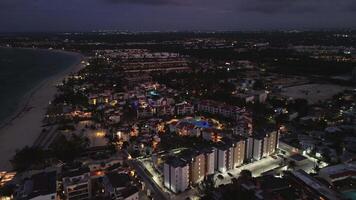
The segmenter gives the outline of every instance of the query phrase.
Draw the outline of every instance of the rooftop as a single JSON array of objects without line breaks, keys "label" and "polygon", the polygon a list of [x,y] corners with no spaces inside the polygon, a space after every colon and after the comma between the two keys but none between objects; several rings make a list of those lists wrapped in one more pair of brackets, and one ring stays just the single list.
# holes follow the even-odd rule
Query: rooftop
[{"label": "rooftop", "polygon": [[308,159],[304,156],[299,154],[295,154],[291,156],[290,157],[290,158],[296,161],[302,161],[306,159]]},{"label": "rooftop", "polygon": [[114,188],[118,188],[125,187],[129,185],[131,180],[130,179],[129,175],[125,173],[110,173],[106,175],[109,181]]},{"label": "rooftop", "polygon": [[21,196],[17,198],[21,199],[30,199],[39,196],[51,194],[56,193],[56,175],[57,175],[56,171],[51,171],[53,172],[44,172],[37,174],[33,175],[29,180],[25,181],[22,191],[20,192]]}]

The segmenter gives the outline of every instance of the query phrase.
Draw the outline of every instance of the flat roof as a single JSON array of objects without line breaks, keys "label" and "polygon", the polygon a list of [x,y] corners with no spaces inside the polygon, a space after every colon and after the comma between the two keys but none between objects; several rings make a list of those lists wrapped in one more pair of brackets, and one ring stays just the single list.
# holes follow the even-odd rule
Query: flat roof
[{"label": "flat roof", "polygon": [[308,159],[306,157],[300,154],[295,154],[291,156],[290,157],[290,158],[296,161],[302,161]]},{"label": "flat roof", "polygon": [[125,173],[110,173],[106,175],[109,181],[114,188],[116,188],[125,187],[129,185],[131,180],[130,179],[129,175]]},{"label": "flat roof", "polygon": [[30,179],[26,181],[24,187],[24,191],[27,195],[24,199],[34,198],[35,197],[50,194],[56,193],[56,189],[57,185],[56,181],[57,177],[57,172],[55,171],[51,171],[53,172],[44,172],[37,174],[33,175]]}]

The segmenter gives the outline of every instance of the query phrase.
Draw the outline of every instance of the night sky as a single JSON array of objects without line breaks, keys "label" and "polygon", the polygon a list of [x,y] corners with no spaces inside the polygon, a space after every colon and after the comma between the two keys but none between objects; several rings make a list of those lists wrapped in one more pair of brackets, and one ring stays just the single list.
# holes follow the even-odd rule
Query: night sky
[{"label": "night sky", "polygon": [[76,31],[109,30],[150,31],[200,30],[204,31],[223,30],[265,30],[288,29],[312,29],[335,28],[356,28],[356,0],[0,0],[0,32],[43,31]]}]

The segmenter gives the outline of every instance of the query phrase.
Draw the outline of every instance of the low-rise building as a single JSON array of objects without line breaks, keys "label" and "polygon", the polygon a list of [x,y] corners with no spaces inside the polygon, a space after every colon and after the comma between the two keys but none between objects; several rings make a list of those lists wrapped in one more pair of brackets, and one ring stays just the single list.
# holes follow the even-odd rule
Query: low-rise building
[{"label": "low-rise building", "polygon": [[37,174],[33,175],[32,177],[27,180],[25,180],[24,184],[20,186],[20,188],[17,192],[16,199],[21,200],[54,200],[59,199],[57,196],[57,174],[56,170],[51,172],[44,172]]},{"label": "low-rise building", "polygon": [[105,192],[105,196],[113,200],[138,200],[139,198],[139,191],[137,187],[133,186],[133,184],[128,174],[124,173],[110,173],[106,175],[105,175],[103,179],[103,184]]},{"label": "low-rise building", "polygon": [[179,115],[190,115],[194,114],[194,106],[191,104],[185,101],[181,103],[175,105],[176,109],[176,114]]},{"label": "low-rise building", "polygon": [[62,174],[62,181],[64,193],[67,200],[82,200],[91,199],[92,195],[92,188],[90,174],[90,169],[87,167],[71,167],[64,169],[64,170]]},{"label": "low-rise building", "polygon": [[348,163],[344,163],[346,164],[340,164],[332,166],[330,166],[320,169],[319,174],[319,176],[323,178],[327,181],[332,185],[335,185],[338,181],[342,181],[348,179],[355,179],[356,177],[356,164]]},{"label": "low-rise building", "polygon": [[298,191],[299,191],[300,197],[302,199],[321,199],[330,200],[343,199],[341,195],[337,192],[330,188],[326,185],[316,179],[302,170],[299,170],[291,172],[286,172],[286,177],[290,184]]}]

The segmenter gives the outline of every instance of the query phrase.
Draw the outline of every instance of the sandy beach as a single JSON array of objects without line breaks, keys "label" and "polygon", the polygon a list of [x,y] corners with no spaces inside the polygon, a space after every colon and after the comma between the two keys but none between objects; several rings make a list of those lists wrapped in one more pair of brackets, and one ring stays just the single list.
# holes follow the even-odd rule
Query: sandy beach
[{"label": "sandy beach", "polygon": [[79,71],[83,66],[80,61],[83,60],[83,55],[76,53],[59,51],[59,52],[73,55],[78,57],[78,62],[55,75],[48,78],[43,81],[25,95],[17,111],[0,125],[0,171],[6,171],[11,170],[11,165],[9,161],[14,155],[17,150],[27,146],[31,146],[40,134],[42,129],[42,122],[49,102],[53,100],[54,96],[57,91],[56,84],[60,83],[65,77],[71,73]]}]

